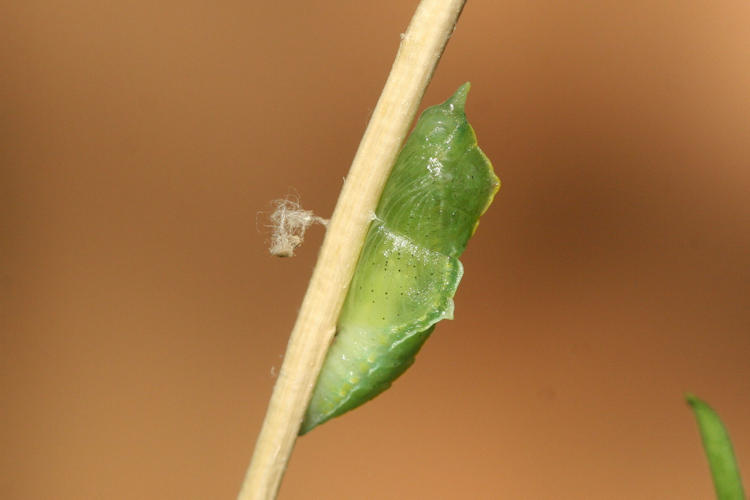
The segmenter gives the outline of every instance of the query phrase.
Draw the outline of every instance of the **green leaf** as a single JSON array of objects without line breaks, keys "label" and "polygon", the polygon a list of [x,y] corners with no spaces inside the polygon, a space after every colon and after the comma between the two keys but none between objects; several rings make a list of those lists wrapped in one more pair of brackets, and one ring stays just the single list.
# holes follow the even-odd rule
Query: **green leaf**
[{"label": "green leaf", "polygon": [[717,413],[706,403],[693,395],[687,394],[686,399],[691,407],[696,418],[711,471],[718,500],[745,500],[745,495],[743,489],[739,472],[729,435]]}]

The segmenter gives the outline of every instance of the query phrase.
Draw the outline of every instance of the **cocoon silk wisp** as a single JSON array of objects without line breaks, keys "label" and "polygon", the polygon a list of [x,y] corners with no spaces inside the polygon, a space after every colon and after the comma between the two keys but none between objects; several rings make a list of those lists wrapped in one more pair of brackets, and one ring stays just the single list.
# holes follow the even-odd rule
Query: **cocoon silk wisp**
[{"label": "cocoon silk wisp", "polygon": [[470,84],[466,83],[447,101],[424,111],[400,153],[387,182],[367,234],[348,293],[338,320],[336,335],[328,352],[300,430],[301,434],[368,401],[383,391],[414,362],[415,356],[438,322],[453,317],[453,298],[464,269],[458,259],[500,186],[490,162],[478,146],[475,133],[465,116],[464,107]]}]

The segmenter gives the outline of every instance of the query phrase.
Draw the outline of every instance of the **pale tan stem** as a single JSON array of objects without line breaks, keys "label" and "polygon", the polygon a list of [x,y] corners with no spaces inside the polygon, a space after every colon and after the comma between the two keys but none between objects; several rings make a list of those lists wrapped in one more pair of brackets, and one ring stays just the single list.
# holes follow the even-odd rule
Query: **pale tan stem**
[{"label": "pale tan stem", "polygon": [[358,149],[337,203],[306,294],[288,344],[286,353],[238,500],[269,500],[275,498],[328,347],[335,333],[335,326],[370,222],[386,180],[415,115],[426,88],[466,0],[422,0],[417,9],[403,38],[389,76]]}]

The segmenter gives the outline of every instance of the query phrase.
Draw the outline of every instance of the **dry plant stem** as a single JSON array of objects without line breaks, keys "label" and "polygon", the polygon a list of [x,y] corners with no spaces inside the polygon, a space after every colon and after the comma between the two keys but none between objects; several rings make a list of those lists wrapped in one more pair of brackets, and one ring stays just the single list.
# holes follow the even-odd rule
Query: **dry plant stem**
[{"label": "dry plant stem", "polygon": [[387,178],[416,113],[421,99],[466,0],[422,0],[419,5],[403,38],[389,76],[359,147],[337,203],[306,294],[288,344],[286,353],[238,500],[266,500],[275,498],[294,445],[300,425],[327,350],[335,332],[335,327],[364,239],[365,234]]}]

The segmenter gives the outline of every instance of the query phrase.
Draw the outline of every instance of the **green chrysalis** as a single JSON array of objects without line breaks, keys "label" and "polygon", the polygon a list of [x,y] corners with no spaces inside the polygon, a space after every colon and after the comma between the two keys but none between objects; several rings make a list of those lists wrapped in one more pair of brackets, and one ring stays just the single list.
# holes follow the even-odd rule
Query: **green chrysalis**
[{"label": "green chrysalis", "polygon": [[489,161],[477,144],[475,133],[465,117],[464,106],[470,84],[465,83],[444,103],[425,110],[401,151],[385,187],[372,222],[338,321],[336,336],[329,350],[300,430],[300,434],[373,398],[384,390],[413,363],[416,354],[439,320],[453,317],[453,297],[463,272],[459,257],[477,226],[479,217],[487,209],[500,185]]}]

